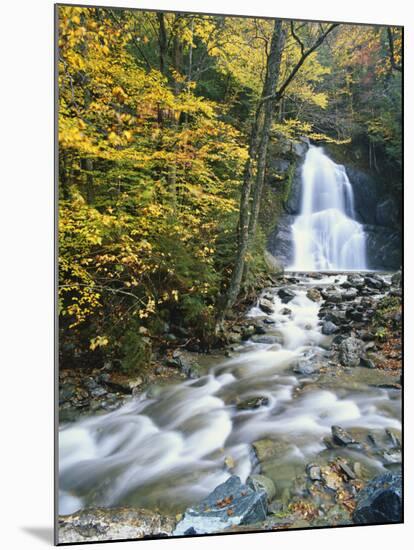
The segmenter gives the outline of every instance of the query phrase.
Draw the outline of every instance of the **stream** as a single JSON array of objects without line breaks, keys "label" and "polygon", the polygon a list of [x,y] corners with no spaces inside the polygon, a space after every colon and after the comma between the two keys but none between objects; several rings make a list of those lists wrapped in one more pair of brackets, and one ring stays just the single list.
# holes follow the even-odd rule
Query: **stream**
[{"label": "stream", "polygon": [[[341,377],[329,366],[330,348],[333,336],[322,335],[318,312],[324,301],[313,301],[306,295],[308,288],[338,285],[346,279],[346,275],[329,274],[317,279],[305,274],[296,274],[288,288],[296,295],[287,304],[283,303],[275,287],[263,291],[274,311],[266,316],[257,304],[247,313],[252,322],[262,322],[264,335],[256,334],[235,349],[232,357],[214,366],[200,378],[161,388],[156,397],[145,394],[132,398],[117,410],[100,416],[93,416],[62,425],[59,434],[60,514],[68,514],[88,506],[138,506],[170,513],[181,513],[189,505],[199,501],[234,473],[244,481],[259,466],[251,443],[269,439],[277,448],[269,472],[279,490],[291,486],[296,475],[303,472],[307,464],[328,453],[334,457],[338,450],[328,450],[324,442],[334,424],[346,429],[358,429],[364,438],[368,433],[381,439],[386,429],[401,431],[401,413],[400,391],[377,383],[375,370],[361,367],[347,369]],[[369,478],[386,470],[380,455],[356,448],[340,449],[341,455],[360,462]],[[326,366],[318,375],[296,374],[294,367],[303,359]],[[246,401],[255,403],[253,407],[243,405]]]}]

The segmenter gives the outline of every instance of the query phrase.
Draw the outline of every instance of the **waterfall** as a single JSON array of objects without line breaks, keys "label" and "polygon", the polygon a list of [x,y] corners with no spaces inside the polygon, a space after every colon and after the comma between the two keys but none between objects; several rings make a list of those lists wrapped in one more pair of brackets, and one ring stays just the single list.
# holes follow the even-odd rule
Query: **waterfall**
[{"label": "waterfall", "polygon": [[311,146],[308,150],[302,170],[302,198],[300,214],[295,220],[292,226],[292,235],[294,251],[294,262],[288,269],[299,271],[334,270],[367,270],[366,253],[366,241],[363,226],[355,220],[354,199],[352,186],[348,178],[344,167],[336,164],[326,156],[322,148]]}]

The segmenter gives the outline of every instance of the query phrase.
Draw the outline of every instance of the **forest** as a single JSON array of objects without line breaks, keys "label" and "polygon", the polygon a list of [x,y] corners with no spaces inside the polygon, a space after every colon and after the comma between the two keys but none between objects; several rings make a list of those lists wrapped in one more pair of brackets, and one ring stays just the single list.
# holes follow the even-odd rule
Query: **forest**
[{"label": "forest", "polygon": [[386,26],[60,5],[56,9],[58,268],[59,471],[56,542],[68,543],[314,527],[402,522],[402,516],[402,224],[403,167],[402,140],[403,28]]},{"label": "forest", "polygon": [[220,321],[239,299],[251,292],[268,268],[263,258],[269,228],[262,224],[260,215],[269,139],[280,140],[307,136],[312,142],[343,144],[345,149],[356,144],[377,172],[382,185],[391,186],[396,197],[401,195],[401,28],[315,23],[217,16],[61,6],[59,10],[58,48],[59,124],[59,301],[61,356],[64,365],[99,364],[111,357],[126,371],[130,365],[147,357],[143,333],[162,339],[166,325],[175,325],[208,347],[218,339]]}]

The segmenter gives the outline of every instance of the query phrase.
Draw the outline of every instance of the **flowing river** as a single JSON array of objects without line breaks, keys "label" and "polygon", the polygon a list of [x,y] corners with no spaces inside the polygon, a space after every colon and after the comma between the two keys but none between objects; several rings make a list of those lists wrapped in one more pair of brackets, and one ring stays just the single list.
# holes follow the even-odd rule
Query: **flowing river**
[{"label": "flowing river", "polygon": [[[251,443],[268,437],[279,445],[273,475],[278,487],[290,484],[298,471],[304,471],[304,466],[326,450],[323,439],[330,434],[332,425],[339,425],[345,429],[358,428],[364,433],[381,434],[386,428],[400,431],[400,391],[364,381],[364,373],[373,370],[359,367],[352,369],[352,382],[326,376],[325,382],[294,373],[293,367],[300,359],[329,361],[329,349],[333,337],[322,335],[318,312],[323,302],[313,302],[305,293],[313,286],[323,287],[346,280],[346,275],[328,275],[318,280],[302,274],[292,281],[289,287],[296,295],[288,304],[289,315],[275,289],[267,289],[266,294],[275,311],[267,316],[255,305],[248,314],[252,321],[261,321],[267,334],[253,337],[239,346],[232,357],[215,366],[198,379],[163,387],[156,398],[146,394],[131,399],[117,410],[108,414],[93,416],[62,426],[59,434],[60,514],[67,514],[84,507],[129,505],[180,513],[188,506],[200,500],[235,472],[244,481],[256,466]],[[352,459],[356,457],[373,474],[384,471],[383,461],[376,456],[355,450],[347,451]],[[261,407],[244,409],[236,406],[241,401],[256,397],[261,398]]]}]

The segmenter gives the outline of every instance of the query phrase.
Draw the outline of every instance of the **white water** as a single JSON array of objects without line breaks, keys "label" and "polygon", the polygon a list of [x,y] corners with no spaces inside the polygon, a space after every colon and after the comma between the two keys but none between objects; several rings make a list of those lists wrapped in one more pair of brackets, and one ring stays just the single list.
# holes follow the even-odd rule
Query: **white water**
[{"label": "white water", "polygon": [[367,268],[366,253],[366,241],[363,226],[355,220],[355,215],[353,189],[343,166],[336,164],[326,156],[322,148],[310,145],[302,170],[302,193],[301,212],[292,226],[292,234],[294,250],[294,258],[293,265],[288,268],[294,271],[364,270]]},{"label": "white water", "polygon": [[[284,304],[273,294],[275,313],[267,317],[274,321],[270,333],[279,338],[280,344],[264,344],[248,341],[240,347],[238,355],[214,367],[202,378],[163,388],[159,396],[134,398],[119,409],[108,414],[87,418],[62,427],[59,435],[60,513],[66,514],[87,506],[107,506],[130,505],[182,512],[186,506],[200,500],[235,472],[244,482],[252,469],[250,444],[262,438],[270,438],[282,444],[279,457],[282,482],[304,472],[304,465],[324,449],[323,437],[329,435],[332,424],[382,431],[387,427],[400,429],[400,404],[389,390],[362,385],[357,392],[339,386],[336,390],[316,388],[298,393],[301,383],[292,370],[293,363],[300,357],[322,353],[331,339],[321,334],[318,316],[319,304],[307,299],[306,290],[314,281],[305,278],[294,289],[297,295],[288,305],[291,315],[283,315]],[[252,410],[238,410],[234,404],[236,398],[243,399],[263,395],[269,399],[268,405]],[[384,468],[378,460],[359,456],[357,460],[364,461],[378,472]],[[258,307],[254,307],[249,314],[252,318],[264,315]],[[318,285],[332,284],[334,277],[330,276],[318,281]],[[225,462],[229,456],[234,463],[230,472]]]}]

